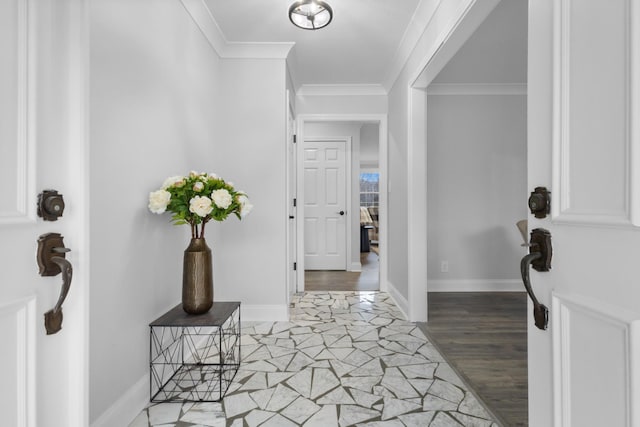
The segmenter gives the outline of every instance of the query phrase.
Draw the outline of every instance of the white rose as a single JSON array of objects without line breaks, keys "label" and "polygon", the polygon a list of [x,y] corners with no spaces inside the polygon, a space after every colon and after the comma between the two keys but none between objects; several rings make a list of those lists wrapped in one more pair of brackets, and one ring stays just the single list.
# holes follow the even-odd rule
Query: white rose
[{"label": "white rose", "polygon": [[237,198],[238,202],[240,206],[240,213],[241,217],[244,217],[249,214],[253,207],[253,206],[250,202],[247,196],[243,194],[240,194]]},{"label": "white rose", "polygon": [[218,179],[218,175],[214,173],[209,173],[209,175],[208,175],[210,179]]},{"label": "white rose", "polygon": [[162,189],[149,193],[149,204],[148,206],[151,212],[158,214],[164,213],[170,201],[171,195],[168,191]]},{"label": "white rose", "polygon": [[198,181],[194,183],[193,187],[193,191],[199,192],[203,190],[204,188],[204,183],[200,181]]},{"label": "white rose", "polygon": [[190,201],[190,206],[189,208],[190,212],[194,213],[201,217],[206,217],[212,211],[213,207],[211,203],[211,199],[205,196],[194,196]]},{"label": "white rose", "polygon": [[228,190],[224,189],[220,189],[212,192],[211,196],[214,204],[219,208],[223,209],[227,209],[231,205],[232,201],[232,197]]},{"label": "white rose", "polygon": [[164,181],[164,182],[161,188],[166,189],[178,183],[184,182],[184,177],[180,176],[173,176],[168,178]]}]

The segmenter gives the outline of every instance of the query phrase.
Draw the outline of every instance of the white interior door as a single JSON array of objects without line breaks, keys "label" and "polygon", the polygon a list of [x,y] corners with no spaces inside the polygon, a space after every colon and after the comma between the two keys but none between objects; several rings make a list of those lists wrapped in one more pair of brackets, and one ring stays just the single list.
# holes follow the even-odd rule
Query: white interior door
[{"label": "white interior door", "polygon": [[543,220],[529,216],[529,229],[543,228],[551,232],[553,247],[552,271],[531,273],[532,286],[540,301],[549,307],[549,329],[545,331],[535,327],[529,310],[529,425],[533,427],[562,426],[640,426],[640,290],[637,267],[640,253],[640,28],[640,5],[637,1],[561,0],[533,1],[529,2],[528,143],[528,187],[546,186],[552,193],[552,214]]},{"label": "white interior door", "polygon": [[323,140],[305,139],[303,148],[304,182],[304,242],[305,270],[346,270],[346,220],[347,216],[346,201],[346,140]]},{"label": "white interior door", "polygon": [[[84,191],[84,88],[87,52],[84,48],[84,3],[80,1],[43,2],[28,0],[0,0],[0,167],[0,177],[3,188],[0,204],[0,307],[0,404],[1,424],[8,426],[88,426],[86,378],[87,365],[85,269],[82,260],[86,250],[84,230],[86,217]],[[41,278],[36,260],[37,241],[40,235],[52,232],[63,234],[65,246],[72,251],[65,256],[75,268],[71,288],[62,310],[64,315],[62,330],[53,336],[45,333],[43,314],[56,305],[62,284],[61,275]],[[46,188],[53,188],[63,193],[66,203],[63,217],[57,221],[46,222],[36,216],[37,193]]]}]

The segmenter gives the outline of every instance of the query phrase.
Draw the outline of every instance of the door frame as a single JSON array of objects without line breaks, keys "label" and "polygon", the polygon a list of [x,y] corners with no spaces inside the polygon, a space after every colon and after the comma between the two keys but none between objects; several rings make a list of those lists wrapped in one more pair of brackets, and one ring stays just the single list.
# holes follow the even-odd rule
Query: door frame
[{"label": "door frame", "polygon": [[408,248],[408,315],[410,321],[428,321],[428,301],[427,297],[428,287],[427,248],[427,138],[428,117],[427,112],[427,87],[444,67],[482,23],[501,0],[493,0],[479,1],[475,0],[467,3],[458,15],[459,19],[450,23],[431,51],[427,52],[409,79],[408,90],[408,136],[407,161],[408,165],[407,182],[407,194],[412,195],[408,199],[407,216],[408,234],[407,238]]},{"label": "door frame", "polygon": [[[388,276],[387,235],[387,208],[388,144],[387,125],[387,114],[299,114],[297,118],[297,137],[300,142],[305,140],[305,123],[310,122],[366,122],[377,123],[379,127],[379,168],[380,172],[379,195],[379,229],[380,269],[379,273],[380,291],[387,291]],[[305,291],[304,272],[304,221],[297,221],[297,276],[298,292]],[[303,157],[303,150],[297,150],[298,163],[297,168],[297,189],[304,188]],[[304,218],[304,195],[302,191],[298,191],[297,198],[297,210],[299,218]],[[349,172],[352,165],[347,164]],[[349,235],[347,243],[351,240]]]},{"label": "door frame", "polygon": [[[285,151],[286,155],[286,213],[287,217],[286,222],[286,239],[287,243],[286,252],[286,287],[286,300],[288,305],[291,301],[292,295],[298,291],[297,274],[295,279],[292,280],[291,270],[297,262],[297,238],[295,235],[297,232],[298,213],[297,208],[293,202],[297,192],[297,168],[298,164],[297,155],[297,144],[295,139],[297,123],[295,116],[295,111],[291,97],[291,93],[287,88],[286,95],[286,110],[287,130]],[[292,232],[295,240],[294,247],[291,247]],[[293,221],[293,232],[291,229],[291,221]],[[292,166],[296,172],[291,173]],[[291,128],[293,134],[288,134]]]},{"label": "door frame", "polygon": [[[66,7],[68,23],[66,37],[68,44],[68,55],[67,68],[69,79],[69,146],[70,164],[75,165],[74,169],[69,171],[73,187],[70,192],[74,192],[80,196],[74,203],[75,214],[70,212],[68,219],[77,224],[77,240],[74,250],[76,265],[74,265],[74,283],[75,303],[67,302],[69,306],[75,305],[75,317],[67,316],[66,331],[70,336],[74,347],[69,356],[70,376],[68,385],[69,401],[68,406],[70,427],[88,426],[90,420],[89,371],[90,349],[89,331],[90,313],[90,261],[89,206],[90,182],[89,178],[90,132],[89,112],[90,102],[90,52],[89,21],[90,5],[88,0],[68,0],[60,3],[58,7]],[[41,372],[37,375],[46,374]]]}]

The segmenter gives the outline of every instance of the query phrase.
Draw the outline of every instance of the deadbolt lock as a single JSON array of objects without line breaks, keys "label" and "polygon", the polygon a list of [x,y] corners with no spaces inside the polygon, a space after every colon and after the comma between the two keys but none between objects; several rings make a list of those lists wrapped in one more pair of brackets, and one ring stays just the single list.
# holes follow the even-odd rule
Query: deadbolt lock
[{"label": "deadbolt lock", "polygon": [[55,221],[62,216],[65,206],[64,200],[62,194],[60,194],[55,190],[45,190],[38,195],[37,215],[47,221]]},{"label": "deadbolt lock", "polygon": [[528,205],[531,212],[536,218],[545,218],[550,212],[550,208],[551,202],[550,197],[551,193],[544,187],[536,187],[534,191],[531,194],[528,200]]}]

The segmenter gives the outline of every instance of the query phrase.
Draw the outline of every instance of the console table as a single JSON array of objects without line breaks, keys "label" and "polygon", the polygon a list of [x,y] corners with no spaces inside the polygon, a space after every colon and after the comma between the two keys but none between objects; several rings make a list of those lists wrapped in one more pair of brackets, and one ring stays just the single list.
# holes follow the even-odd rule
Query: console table
[{"label": "console table", "polygon": [[192,315],[185,313],[180,303],[150,324],[150,402],[186,401],[199,402],[220,401],[224,396],[240,365],[240,302],[215,302],[209,312],[199,315]]}]

